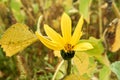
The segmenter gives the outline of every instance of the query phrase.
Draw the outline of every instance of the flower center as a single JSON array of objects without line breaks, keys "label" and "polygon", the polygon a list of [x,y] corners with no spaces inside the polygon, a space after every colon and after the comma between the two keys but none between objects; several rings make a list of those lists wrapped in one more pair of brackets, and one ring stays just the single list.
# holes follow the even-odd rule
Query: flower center
[{"label": "flower center", "polygon": [[73,58],[75,53],[75,51],[73,51],[73,47],[75,47],[70,44],[65,44],[64,49],[65,50],[61,50],[61,55],[64,60],[69,60]]},{"label": "flower center", "polygon": [[70,44],[65,44],[65,46],[64,47],[66,52],[68,52],[72,51],[72,50],[74,46],[73,46]]},{"label": "flower center", "polygon": [[73,58],[75,53],[75,51],[66,52],[63,50],[61,50],[61,55],[64,60],[69,60]]}]

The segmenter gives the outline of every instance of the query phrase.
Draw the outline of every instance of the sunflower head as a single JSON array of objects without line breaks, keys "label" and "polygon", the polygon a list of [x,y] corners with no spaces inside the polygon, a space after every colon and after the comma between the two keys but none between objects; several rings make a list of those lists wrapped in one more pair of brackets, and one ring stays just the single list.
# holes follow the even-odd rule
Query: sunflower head
[{"label": "sunflower head", "polygon": [[68,58],[72,58],[74,55],[76,50],[77,51],[83,51],[88,50],[93,48],[93,46],[89,43],[88,42],[78,43],[82,35],[82,33],[81,29],[84,22],[82,15],[81,18],[80,18],[76,27],[73,34],[71,34],[72,32],[71,20],[69,16],[65,13],[63,13],[61,19],[61,29],[62,35],[59,34],[55,31],[49,26],[46,24],[44,25],[44,29],[47,35],[47,38],[41,34],[40,30],[39,29],[39,25],[38,27],[38,31],[37,29],[36,34],[41,42],[46,46],[51,49],[56,50],[62,51],[61,52],[61,54],[64,59],[63,55],[64,56],[66,56],[64,57],[68,56]]}]

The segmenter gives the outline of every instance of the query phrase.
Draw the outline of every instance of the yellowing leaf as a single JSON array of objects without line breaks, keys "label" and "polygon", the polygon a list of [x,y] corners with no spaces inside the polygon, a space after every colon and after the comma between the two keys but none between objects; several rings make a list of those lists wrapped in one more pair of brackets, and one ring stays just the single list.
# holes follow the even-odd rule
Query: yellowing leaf
[{"label": "yellowing leaf", "polygon": [[120,19],[119,19],[117,24],[116,27],[115,40],[112,46],[111,51],[114,52],[118,51],[120,48]]},{"label": "yellowing leaf", "polygon": [[63,80],[89,80],[89,79],[79,75],[72,74],[68,76]]},{"label": "yellowing leaf", "polygon": [[88,68],[89,64],[89,57],[86,53],[82,52],[76,52],[74,58],[73,59],[74,63],[79,71],[80,75],[84,75],[82,74],[87,73]]},{"label": "yellowing leaf", "polygon": [[107,43],[108,47],[110,51],[115,52],[119,50],[120,48],[120,44],[119,46],[120,42],[120,19],[117,18],[113,20],[109,25],[109,26],[105,31],[105,39]]},{"label": "yellowing leaf", "polygon": [[3,35],[0,40],[0,44],[3,49],[3,51],[7,52],[6,53],[6,56],[11,56],[22,50],[37,40],[37,38],[32,31],[30,31],[28,27],[26,25],[18,23],[15,24],[11,26],[11,27],[7,29]]}]

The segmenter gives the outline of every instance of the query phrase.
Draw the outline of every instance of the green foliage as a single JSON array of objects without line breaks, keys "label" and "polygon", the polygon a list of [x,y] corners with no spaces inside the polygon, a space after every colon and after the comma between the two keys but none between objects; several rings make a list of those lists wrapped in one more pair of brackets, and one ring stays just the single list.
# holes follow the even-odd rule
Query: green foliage
[{"label": "green foliage", "polygon": [[90,23],[89,16],[90,11],[89,10],[92,0],[80,0],[79,9],[80,14],[81,14],[88,23]]},{"label": "green foliage", "polygon": [[7,2],[7,0],[0,0],[2,2]]},{"label": "green foliage", "polygon": [[0,50],[0,60],[1,58],[0,62],[3,58],[4,60],[4,57],[3,52],[1,47]]},{"label": "green foliage", "polygon": [[21,8],[22,6],[20,2],[16,0],[11,0],[10,5],[11,8],[15,17],[18,22],[23,22],[25,18],[26,17],[24,12],[21,11]]},{"label": "green foliage", "polygon": [[[18,73],[16,69],[16,66],[14,61],[14,57],[10,58],[6,57],[3,52],[1,48],[0,49],[0,69],[1,73],[0,76],[1,74],[0,80],[5,80],[3,79],[10,80],[17,78],[14,76],[18,75],[15,73]],[[8,74],[11,73],[13,74]]]},{"label": "green foliage", "polygon": [[110,73],[111,71],[109,67],[105,66],[103,66],[103,67],[100,71],[99,76],[99,80],[110,80]]},{"label": "green foliage", "polygon": [[[80,40],[81,44],[83,42],[88,42],[92,44],[94,48],[90,50],[88,50],[84,52],[76,52],[74,57],[73,58],[71,75],[70,75],[66,77],[66,72],[67,64],[66,62],[61,65],[59,63],[61,59],[60,57],[60,59],[54,55],[53,56],[53,51],[47,49],[39,42],[37,42],[27,48],[25,47],[26,49],[20,52],[21,60],[20,60],[22,65],[21,66],[25,69],[26,73],[26,74],[21,75],[21,73],[17,62],[16,61],[16,55],[12,57],[7,57],[4,52],[2,48],[0,48],[0,80],[16,80],[21,78],[23,80],[24,76],[30,78],[27,80],[50,80],[53,78],[53,74],[56,73],[57,68],[59,65],[59,69],[55,77],[55,79],[60,79],[64,77],[65,77],[65,80],[89,80],[95,77],[99,80],[111,80],[116,80],[120,79],[120,61],[118,61],[120,58],[119,51],[114,53],[106,52],[101,40],[95,38],[99,38],[100,35],[99,32],[104,32],[107,24],[111,22],[111,20],[117,17],[120,17],[119,15],[115,15],[120,13],[119,11],[120,5],[120,0],[114,0],[113,3],[117,2],[116,3],[116,7],[112,5],[107,2],[109,0],[98,0],[85,0],[0,0],[1,5],[0,6],[0,38],[2,37],[5,32],[5,30],[9,28],[12,25],[17,22],[26,24],[34,31],[35,31],[38,19],[39,16],[43,15],[43,19],[41,24],[40,24],[42,29],[44,24],[48,24],[58,31],[59,32],[60,32],[59,28],[61,15],[63,12],[67,12],[70,15],[73,22],[72,25],[75,26],[80,16],[84,16],[83,17],[86,21],[88,23],[86,28],[86,23],[85,23],[83,28],[85,35],[89,36],[90,35],[94,36],[95,37],[91,37],[87,40]],[[29,32],[23,33],[22,27],[18,27],[20,28],[15,32],[17,32],[19,36],[17,36],[16,40],[23,39],[25,34]],[[116,29],[110,29],[106,34],[110,35],[110,39],[104,39],[109,41],[110,42],[115,42],[112,40],[113,36],[116,37],[116,35],[114,36],[114,30]],[[13,51],[16,51],[17,47],[13,46],[7,44],[2,44],[6,49],[7,50],[9,49]],[[11,40],[15,38],[13,31],[12,31],[7,34],[13,34],[12,36],[8,36],[7,35],[6,40]],[[29,42],[25,42],[29,39],[25,39],[27,40],[22,40],[23,44],[19,43],[20,44],[18,47],[23,48],[23,45],[29,44]],[[118,30],[118,39],[117,39],[119,42],[119,31],[115,24],[114,27],[117,29],[116,33]],[[105,43],[108,44],[108,48],[112,47],[112,43]],[[97,25],[101,23],[101,27],[103,27],[102,31],[99,29],[100,25]],[[119,45],[117,41],[115,47],[119,47]],[[112,33],[112,37],[108,32]],[[113,79],[113,78],[114,74],[116,79]],[[111,75],[111,70],[113,73],[115,73]],[[44,35],[43,29],[40,30],[42,31]],[[21,32],[23,35],[20,37]],[[28,28],[27,31],[31,31]],[[3,43],[7,41],[3,40]],[[109,56],[110,60],[108,60],[108,56]],[[101,15],[103,17],[100,17],[100,13]],[[27,35],[26,37],[31,37]],[[113,63],[112,64],[113,61],[117,61]],[[19,34],[19,30],[21,30],[20,32]],[[109,64],[112,63],[111,65]]]},{"label": "green foliage", "polygon": [[37,13],[38,13],[39,9],[39,8],[38,4],[34,4],[33,7],[34,12]]},{"label": "green foliage", "polygon": [[112,63],[110,67],[113,73],[114,72],[117,76],[119,80],[120,80],[120,61],[115,61],[117,62]]},{"label": "green foliage", "polygon": [[89,40],[80,40],[80,42],[84,42],[84,41],[88,42],[92,44],[94,48],[90,50],[85,51],[88,55],[94,57],[101,63],[107,66],[109,66],[109,59],[108,61],[107,56],[104,52],[104,47],[102,41],[102,40],[94,38],[95,37],[90,37]]},{"label": "green foliage", "polygon": [[83,42],[88,42],[92,44],[94,48],[90,50],[85,51],[88,55],[98,57],[96,56],[100,56],[104,51],[104,48],[101,40],[99,39],[93,38],[95,37],[90,37],[89,40],[80,40],[81,44]]}]

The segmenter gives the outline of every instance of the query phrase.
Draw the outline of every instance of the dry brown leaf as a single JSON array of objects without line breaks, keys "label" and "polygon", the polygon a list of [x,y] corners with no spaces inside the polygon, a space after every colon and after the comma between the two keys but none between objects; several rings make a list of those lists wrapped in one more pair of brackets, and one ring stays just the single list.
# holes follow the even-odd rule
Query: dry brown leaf
[{"label": "dry brown leaf", "polygon": [[29,30],[28,26],[27,26],[23,24],[17,23],[11,26],[11,27],[7,29],[0,40],[0,44],[3,49],[3,51],[7,52],[6,53],[6,56],[11,56],[22,50],[37,40],[37,38],[33,32]]},{"label": "dry brown leaf", "polygon": [[120,48],[120,44],[119,46],[120,42],[120,19],[117,18],[115,19],[110,23],[108,28],[106,29],[104,33],[105,33],[105,37],[107,44],[106,42],[107,46],[107,47],[110,51],[115,52],[119,50]]}]

